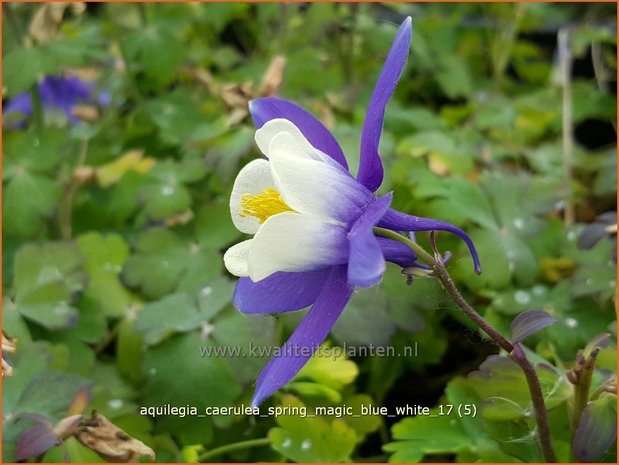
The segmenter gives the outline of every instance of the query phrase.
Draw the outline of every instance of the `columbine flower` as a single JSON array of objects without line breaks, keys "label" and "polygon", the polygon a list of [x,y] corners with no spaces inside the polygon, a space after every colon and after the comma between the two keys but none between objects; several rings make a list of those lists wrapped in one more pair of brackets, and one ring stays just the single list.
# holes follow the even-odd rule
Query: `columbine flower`
[{"label": "columbine flower", "polygon": [[[110,104],[110,95],[106,92],[97,94],[93,83],[83,81],[75,76],[47,76],[37,85],[43,109],[47,111],[61,111],[70,123],[74,124],[79,121],[75,114],[76,108],[82,104],[95,103],[105,106]],[[31,116],[33,109],[32,97],[28,91],[19,94],[7,104],[3,112],[3,118],[8,125],[19,127],[23,126],[27,118]]]},{"label": "columbine flower", "polygon": [[377,284],[382,277],[387,260],[404,268],[415,266],[416,255],[400,242],[373,235],[375,226],[401,232],[443,230],[457,234],[466,242],[472,255],[476,271],[480,270],[477,254],[470,238],[459,228],[437,220],[411,216],[391,209],[391,193],[378,198],[374,193],[383,181],[383,169],[378,150],[385,109],[406,62],[411,40],[411,20],[409,16],[399,28],[369,103],[361,135],[360,167],[356,180],[349,172],[344,154],[332,134],[315,118],[292,102],[275,98],[264,98],[251,101],[249,109],[257,129],[255,137],[259,149],[267,158],[252,161],[241,170],[234,184],[230,202],[232,219],[237,229],[254,237],[229,248],[224,257],[225,266],[233,274],[240,277],[234,295],[234,305],[245,314],[276,313],[312,307],[277,356],[271,359],[258,379],[252,405],[256,406],[289,381],[304,365],[325,339],[352,295],[355,286],[366,287]]}]

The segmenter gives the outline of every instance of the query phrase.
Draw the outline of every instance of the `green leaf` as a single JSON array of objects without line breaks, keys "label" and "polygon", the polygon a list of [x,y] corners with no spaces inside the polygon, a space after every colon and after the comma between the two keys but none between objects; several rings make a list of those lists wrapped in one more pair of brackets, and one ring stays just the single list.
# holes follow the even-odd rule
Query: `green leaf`
[{"label": "green leaf", "polygon": [[[470,461],[477,461],[488,462],[492,461],[501,463],[518,461],[515,458],[501,451],[499,444],[492,438],[488,434],[486,430],[486,424],[479,415],[464,415],[458,419],[464,430],[471,440],[472,446],[470,453],[474,455]],[[448,403],[455,406],[478,405],[480,400],[475,394],[474,390],[467,379],[462,377],[455,377],[448,384],[445,390],[446,400]]]},{"label": "green leaf", "polygon": [[49,348],[53,355],[53,361],[50,367],[67,372],[77,373],[84,376],[89,376],[92,372],[95,362],[95,355],[93,350],[79,338],[76,332],[69,330],[59,331],[49,335],[49,340],[54,344]]},{"label": "green leaf", "polygon": [[8,133],[5,141],[3,165],[3,181],[7,181],[26,172],[33,174],[50,174],[64,158],[70,156],[72,147],[67,141],[64,131],[52,128],[47,128],[40,132],[29,131],[16,133]]},{"label": "green leaf", "polygon": [[447,180],[434,179],[426,174],[426,180],[420,180],[417,195],[422,198],[431,199],[428,207],[434,216],[460,225],[467,220],[474,221],[479,225],[489,229],[496,228],[496,222],[489,199],[480,187],[464,180],[455,178]]},{"label": "green leaf", "polygon": [[51,283],[38,287],[16,301],[17,309],[22,316],[43,326],[49,329],[60,329],[74,326],[77,322],[78,310],[67,303],[70,298],[70,294],[66,288],[62,283]]},{"label": "green leaf", "polygon": [[20,406],[20,401],[22,394],[35,377],[40,373],[46,370],[49,365],[51,355],[44,344],[40,342],[34,344],[30,344],[26,346],[15,355],[13,365],[15,369],[13,376],[4,378],[2,395],[3,405],[3,413],[4,417],[13,417],[19,412]]},{"label": "green leaf", "polygon": [[353,346],[367,346],[371,345],[383,347],[389,344],[390,340],[396,329],[395,323],[390,319],[387,312],[388,300],[386,294],[379,289],[367,289],[356,292],[332,330],[333,337],[341,343]]},{"label": "green leaf", "polygon": [[[371,433],[379,429],[383,421],[379,415],[352,415],[352,416],[343,416],[344,421],[350,426],[356,430],[359,434],[364,435]],[[343,404],[352,408],[352,411],[356,413],[361,412],[361,405],[376,405],[373,399],[367,394],[356,394],[345,398]]]},{"label": "green leaf", "polygon": [[323,344],[320,348],[295,377],[294,380],[310,380],[327,386],[337,390],[341,389],[355,380],[359,372],[357,365],[352,361],[348,360],[342,349],[338,347],[331,347]]},{"label": "green leaf", "polygon": [[[268,436],[273,448],[289,459],[301,463],[332,462],[340,462],[349,461],[357,438],[355,431],[341,419],[336,419],[330,422],[318,417],[312,418],[304,418],[294,415],[282,415],[276,418],[279,426],[270,430]],[[286,396],[283,400],[283,406],[296,407],[302,407],[302,403],[297,399],[291,396]]]},{"label": "green leaf", "polygon": [[385,128],[394,131],[392,132],[405,134],[412,128],[424,131],[432,131],[437,130],[439,131],[447,129],[447,123],[432,111],[424,107],[402,106],[398,101],[394,101],[389,105],[389,110],[385,117]]},{"label": "green leaf", "polygon": [[[531,424],[524,419],[513,421],[489,421],[485,423],[485,428],[487,432],[494,440],[498,442],[503,452],[526,463],[534,463],[543,462],[544,459],[540,449],[537,435],[531,434]],[[513,459],[510,461],[519,461]]]},{"label": "green leaf", "polygon": [[[456,272],[467,284],[475,289],[482,289],[486,288],[499,289],[508,285],[511,279],[510,262],[505,250],[505,236],[503,232],[496,230],[474,229],[469,235],[475,244],[483,244],[483,247],[479,246],[478,251],[483,270],[482,275],[476,275],[468,260],[458,261],[454,266]],[[462,254],[467,253],[463,247],[460,250]]]},{"label": "green leaf", "polygon": [[66,457],[69,456],[72,463],[105,463],[106,461],[90,449],[80,443],[73,437],[69,437],[63,444],[63,446],[54,448],[45,454],[42,462],[61,463],[66,462]]},{"label": "green leaf", "polygon": [[199,138],[196,142],[197,146],[208,144],[206,158],[209,165],[214,167],[214,172],[218,180],[227,184],[233,179],[237,172],[239,163],[242,157],[246,155],[254,145],[254,129],[247,126],[241,126],[230,132],[223,135],[213,142],[211,136],[203,143]]},{"label": "green leaf", "polygon": [[443,55],[438,56],[441,68],[437,73],[436,77],[443,90],[447,96],[453,99],[459,97],[469,97],[473,92],[474,88],[473,79],[469,70],[467,62],[465,59],[457,55]]},{"label": "green leaf", "polygon": [[[405,355],[404,360],[409,366],[421,369],[427,365],[439,364],[448,348],[448,337],[444,328],[436,322],[430,322],[424,329],[424,330],[412,335],[406,334],[402,336],[403,346],[399,349],[401,354]],[[406,356],[407,353],[412,355]]]},{"label": "green leaf", "polygon": [[[238,381],[245,384],[253,384],[269,357],[266,349],[276,347],[277,343],[275,319],[258,315],[247,316],[242,314],[235,309],[229,308],[220,314],[212,324],[214,327],[210,336],[215,343],[222,348],[230,348],[231,352],[221,358],[227,361]],[[247,357],[237,357],[232,351],[236,348],[242,348]],[[232,295],[232,289],[230,283],[225,289],[229,289],[227,304]],[[250,353],[250,345],[255,349],[255,353]],[[217,284],[211,286],[216,289]],[[228,279],[223,280],[229,283]]]},{"label": "green leaf", "polygon": [[388,314],[398,327],[410,333],[419,333],[423,331],[426,325],[423,315],[425,311],[432,311],[442,305],[447,298],[438,281],[433,279],[417,279],[412,286],[406,286],[406,277],[402,275],[399,268],[394,266],[387,266],[380,288],[386,295],[388,299]]},{"label": "green leaf", "polygon": [[26,91],[54,68],[54,58],[45,53],[42,48],[34,47],[24,48],[11,49],[3,58],[4,63],[3,72],[3,86],[6,87],[8,96],[14,96],[19,93]]},{"label": "green leaf", "polygon": [[338,404],[342,402],[342,394],[333,388],[312,382],[296,381],[287,383],[286,390],[299,395],[305,399],[316,399],[319,401],[326,402],[334,404]]},{"label": "green leaf", "polygon": [[[589,304],[581,305],[576,305],[570,304],[570,300],[566,299],[569,306],[565,310],[553,314],[559,321],[553,325],[546,329],[545,333],[559,355],[564,359],[569,359],[566,357],[574,357],[574,353],[579,349],[586,345],[589,341],[600,334],[607,332],[610,324],[614,321],[614,316],[610,309],[597,307],[591,300]],[[565,297],[565,293],[569,293],[570,287],[566,282],[566,285],[558,288],[557,292],[563,292]]]},{"label": "green leaf", "polygon": [[516,175],[501,173],[493,174],[484,174],[482,178],[482,187],[491,200],[496,217],[500,226],[507,229],[520,237],[525,238],[538,233],[545,226],[538,216],[555,210],[557,202],[565,198],[568,194],[561,181],[544,178],[536,178],[523,174]]},{"label": "green leaf", "polygon": [[530,308],[543,307],[548,302],[549,296],[548,288],[542,285],[538,285],[533,288],[527,289],[509,289],[502,292],[495,293],[492,303],[492,307],[505,314],[511,315],[520,314]]},{"label": "green leaf", "polygon": [[83,259],[74,243],[67,242],[49,242],[44,245],[27,245],[20,249],[15,256],[14,271],[14,283],[17,297],[26,295],[31,291],[48,284],[62,283],[69,292],[77,292],[83,290],[83,284],[87,277],[82,270]]},{"label": "green leaf", "polygon": [[184,242],[171,231],[161,228],[152,228],[137,239],[136,246],[136,253],[128,258],[123,271],[123,279],[129,286],[139,287],[146,296],[152,299],[160,298],[177,290],[181,291],[194,292],[200,289],[222,273],[223,262],[219,253],[211,250],[205,249],[194,243]]},{"label": "green leaf", "polygon": [[[176,145],[183,145],[196,139],[203,143],[207,140],[216,138],[226,132],[225,118],[214,120],[205,113],[188,91],[179,89],[146,103],[144,109],[159,129],[160,135],[165,142]],[[204,135],[208,133],[208,138]]]},{"label": "green leaf", "polygon": [[[481,399],[486,399],[480,413],[484,418],[491,420],[516,420],[533,415],[528,385],[520,367],[508,357],[496,355],[488,357],[480,367],[479,371],[475,371],[469,375],[469,382]],[[551,409],[564,402],[572,395],[572,389],[564,377],[553,368],[546,364],[538,364],[536,368],[547,408]]]},{"label": "green leaf", "polygon": [[[198,297],[198,303],[201,315],[206,319],[211,319],[222,311],[227,305],[231,303],[235,285],[234,282],[225,277],[220,277],[211,281],[205,286],[201,288]],[[260,317],[256,317],[253,321],[260,321]],[[252,321],[252,318],[247,319]]]},{"label": "green leaf", "polygon": [[13,48],[3,58],[3,86],[7,89],[6,96],[14,96],[19,93],[27,90],[46,75],[53,75],[69,66],[77,67],[98,58],[97,53],[100,48],[97,40],[98,36],[88,31],[67,38],[61,37],[51,42],[37,46]]},{"label": "green leaf", "polygon": [[94,344],[101,340],[104,336],[107,330],[107,323],[105,315],[96,308],[86,308],[82,307],[79,311],[79,317],[76,326],[66,331],[70,331],[82,341],[88,343]]},{"label": "green leaf", "polygon": [[177,164],[168,159],[156,165],[150,172],[150,177],[155,181],[143,187],[140,196],[145,206],[146,213],[152,218],[156,220],[164,219],[183,212],[190,208],[192,201],[191,195],[185,184],[200,180],[206,173],[206,165],[200,160],[192,160]]},{"label": "green leaf", "polygon": [[197,302],[191,295],[184,293],[178,293],[169,295],[158,301],[147,304],[139,311],[135,324],[135,330],[143,334],[145,343],[152,345],[160,342],[172,334],[179,332],[185,332],[200,326],[204,319],[198,310]]},{"label": "green leaf", "polygon": [[12,235],[26,237],[41,236],[45,229],[43,220],[54,212],[62,191],[57,182],[47,177],[23,171],[14,176],[5,186],[3,195],[4,231]]},{"label": "green leaf", "polygon": [[118,370],[123,376],[135,383],[141,382],[143,375],[142,371],[143,349],[143,339],[142,335],[135,331],[133,320],[127,318],[120,323],[116,345],[117,361]]},{"label": "green leaf", "polygon": [[224,360],[218,357],[200,357],[200,347],[213,344],[203,338],[197,331],[183,334],[176,335],[149,349],[144,357],[144,371],[146,376],[143,405],[148,406],[161,406],[170,403],[202,407],[211,406],[231,406],[241,390],[234,377],[232,371]]},{"label": "green leaf", "polygon": [[594,119],[611,120],[615,117],[617,105],[616,100],[611,94],[600,91],[593,82],[576,81],[572,85],[573,112],[572,119],[575,123],[588,119]]},{"label": "green leaf", "polygon": [[449,133],[438,131],[430,131],[426,132],[421,132],[405,138],[398,144],[397,149],[398,156],[410,156],[415,157],[428,156],[431,170],[436,172],[434,168],[440,166],[440,175],[443,171],[458,174],[465,174],[471,170],[473,166],[473,161],[472,157],[473,149]]},{"label": "green leaf", "polygon": [[[64,417],[68,408],[77,392],[81,389],[90,386],[88,380],[81,376],[47,369],[45,355],[41,361],[33,360],[33,358],[42,353],[40,347],[34,346],[16,359],[15,366],[16,373],[24,367],[25,371],[18,378],[12,377],[4,379],[3,394],[3,400],[8,403],[3,403],[4,417],[14,420],[21,413],[35,413],[43,416],[54,422]],[[34,363],[31,367],[27,368],[27,363]]]},{"label": "green leaf", "polygon": [[144,71],[153,88],[161,88],[169,83],[175,75],[177,67],[182,63],[183,55],[178,52],[183,46],[174,33],[161,24],[149,24],[124,39],[126,49],[130,60]]},{"label": "green leaf", "polygon": [[[121,375],[114,364],[103,362],[99,362],[90,373],[94,383],[92,391],[92,399],[90,407],[101,413],[109,419],[115,422],[124,416],[135,414],[139,409],[135,402],[137,395],[136,391]],[[130,431],[126,431],[131,435]]]},{"label": "green leaf", "polygon": [[144,335],[144,341],[151,345],[159,343],[170,335],[177,332],[183,332],[202,327],[205,337],[209,336],[215,327],[223,334],[222,343],[233,345],[231,341],[238,341],[238,346],[242,343],[266,336],[270,340],[268,328],[272,328],[272,322],[270,318],[259,318],[247,319],[235,311],[231,314],[241,319],[235,319],[233,324],[228,323],[230,319],[226,316],[213,320],[231,301],[234,285],[230,280],[224,277],[211,281],[198,292],[197,298],[187,293],[176,293],[168,295],[160,300],[146,304],[139,312],[133,329]]},{"label": "green leaf", "polygon": [[383,446],[383,450],[393,453],[388,460],[392,463],[418,463],[426,456],[457,453],[470,449],[472,445],[471,440],[466,433],[458,419],[449,415],[438,416],[438,410],[434,409],[430,413],[437,416],[418,416],[401,420],[392,427],[392,437],[394,441]]},{"label": "green leaf", "polygon": [[70,305],[74,299],[75,293],[83,288],[86,277],[81,268],[83,259],[74,243],[48,243],[42,246],[27,245],[18,251],[15,257],[15,305],[18,311],[27,318],[40,324],[49,329],[57,329],[75,325],[77,321],[77,310]]},{"label": "green leaf", "polygon": [[233,243],[235,239],[239,237],[239,232],[234,226],[231,219],[229,201],[219,200],[203,206],[197,212],[195,222],[195,234],[201,244],[207,247],[215,249],[220,249],[229,244]]},{"label": "green leaf", "polygon": [[81,297],[83,305],[87,308],[95,309],[108,316],[115,317],[123,315],[129,308],[133,299],[131,295],[121,284],[119,278],[123,266],[129,255],[129,247],[121,236],[114,234],[103,236],[95,231],[78,237],[77,244],[80,251],[85,258],[84,267],[89,276],[89,282]]}]

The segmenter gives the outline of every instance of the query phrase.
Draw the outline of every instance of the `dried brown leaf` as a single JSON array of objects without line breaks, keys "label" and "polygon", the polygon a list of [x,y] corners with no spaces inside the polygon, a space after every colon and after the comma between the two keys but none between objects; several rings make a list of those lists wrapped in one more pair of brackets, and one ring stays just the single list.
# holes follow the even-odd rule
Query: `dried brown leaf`
[{"label": "dried brown leaf", "polygon": [[11,377],[13,374],[13,368],[3,357],[2,362],[2,375],[5,377]]},{"label": "dried brown leaf", "polygon": [[2,333],[2,351],[5,352],[15,353],[16,352],[17,344],[17,340],[6,331],[3,328]]},{"label": "dried brown leaf", "polygon": [[54,40],[58,34],[64,13],[65,9],[70,5],[66,2],[44,3],[36,12],[29,26],[28,33],[30,37],[39,43],[45,43]]},{"label": "dried brown leaf", "polygon": [[153,450],[142,442],[130,436],[111,422],[105,417],[96,411],[93,410],[91,418],[82,421],[75,435],[78,441],[95,452],[103,458],[111,462],[139,462],[141,457],[145,457],[152,461],[155,461],[155,455]]},{"label": "dried brown leaf", "polygon": [[78,414],[61,419],[54,427],[53,432],[60,440],[64,440],[71,436],[76,432],[80,425],[84,415]]},{"label": "dried brown leaf", "polygon": [[258,91],[258,97],[267,97],[272,96],[277,93],[283,82],[283,75],[286,64],[286,60],[284,56],[280,55],[276,55],[272,60],[268,68],[264,74],[261,85]]}]

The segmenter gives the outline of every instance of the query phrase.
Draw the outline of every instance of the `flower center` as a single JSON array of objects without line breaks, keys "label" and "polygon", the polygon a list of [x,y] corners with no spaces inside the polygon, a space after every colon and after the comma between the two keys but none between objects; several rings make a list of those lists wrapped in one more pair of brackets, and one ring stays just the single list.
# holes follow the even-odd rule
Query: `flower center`
[{"label": "flower center", "polygon": [[263,224],[270,216],[289,211],[295,211],[287,205],[282,198],[279,192],[271,188],[267,188],[258,194],[244,194],[241,199],[241,203],[242,211],[240,215],[242,217],[252,216],[258,218],[260,224]]}]

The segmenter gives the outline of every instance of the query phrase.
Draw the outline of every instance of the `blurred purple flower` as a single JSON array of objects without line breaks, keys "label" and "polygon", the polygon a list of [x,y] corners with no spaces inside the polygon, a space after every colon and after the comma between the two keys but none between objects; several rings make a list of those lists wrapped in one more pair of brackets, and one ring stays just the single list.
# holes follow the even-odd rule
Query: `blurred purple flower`
[{"label": "blurred purple flower", "polygon": [[386,260],[405,268],[418,265],[413,251],[400,242],[374,235],[374,226],[401,232],[440,230],[452,232],[462,238],[470,248],[476,272],[480,272],[480,264],[472,240],[460,229],[445,222],[408,215],[391,209],[392,193],[379,197],[374,194],[383,181],[383,169],[378,150],[386,106],[400,77],[409,52],[412,29],[410,16],[400,26],[370,100],[362,130],[359,171],[356,180],[349,172],[345,156],[334,136],[313,116],[292,102],[276,98],[260,98],[250,102],[249,109],[256,127],[256,143],[267,159],[253,160],[241,170],[235,182],[230,201],[233,222],[240,231],[255,236],[230,248],[224,256],[225,265],[232,274],[240,277],[234,295],[234,303],[241,312],[248,314],[278,313],[312,307],[277,356],[270,360],[258,379],[252,405],[258,405],[284,385],[302,368],[326,337],[351,297],[355,286],[368,287],[377,284],[383,276]]},{"label": "blurred purple flower", "polygon": [[[96,103],[103,106],[109,105],[111,101],[109,93],[105,92],[96,93],[94,83],[84,81],[75,76],[48,76],[38,83],[38,90],[44,111],[60,110],[71,124],[75,124],[80,121],[72,112],[77,105]],[[17,127],[23,127],[27,119],[31,116],[33,110],[32,95],[28,92],[23,92],[14,97],[3,109],[3,119],[8,126]]]}]

